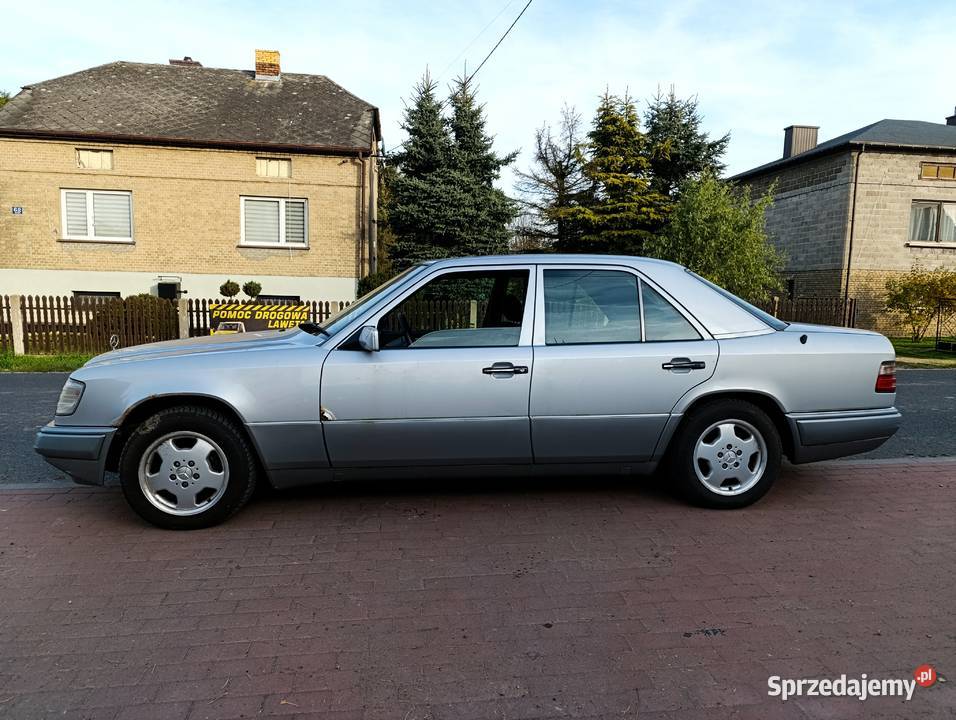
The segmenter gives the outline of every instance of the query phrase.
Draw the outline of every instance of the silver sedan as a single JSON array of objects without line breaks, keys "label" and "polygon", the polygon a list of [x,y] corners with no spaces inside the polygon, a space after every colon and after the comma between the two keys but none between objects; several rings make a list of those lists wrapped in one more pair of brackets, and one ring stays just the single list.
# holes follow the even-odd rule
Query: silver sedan
[{"label": "silver sedan", "polygon": [[764,495],[775,481],[784,455],[797,464],[875,449],[897,430],[894,350],[883,335],[851,329],[783,323],[676,264],[634,257],[539,255],[443,260],[416,265],[361,299],[323,325],[305,323],[295,330],[223,335],[128,348],[100,355],[72,374],[62,391],[54,420],[37,435],[36,450],[81,483],[102,484],[105,471],[117,471],[128,503],[147,521],[166,528],[189,529],[220,523],[246,503],[258,481],[280,488],[351,477],[465,473],[650,472],[664,463],[675,488],[693,503],[716,508],[742,508]]}]

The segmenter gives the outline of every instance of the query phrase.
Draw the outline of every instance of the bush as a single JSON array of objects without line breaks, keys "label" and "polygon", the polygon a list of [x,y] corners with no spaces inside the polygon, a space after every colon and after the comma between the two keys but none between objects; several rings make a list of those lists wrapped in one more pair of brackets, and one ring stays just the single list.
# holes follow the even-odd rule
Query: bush
[{"label": "bush", "polygon": [[240,289],[239,284],[229,279],[219,287],[220,294],[227,298],[231,298],[235,296],[239,293]]},{"label": "bush", "polygon": [[249,298],[255,299],[259,296],[262,290],[262,287],[260,283],[251,279],[242,285],[242,290]]},{"label": "bush", "polygon": [[359,280],[357,290],[358,297],[363,296],[394,277],[395,273],[388,271],[378,271],[364,277]]},{"label": "bush", "polygon": [[956,312],[956,271],[941,268],[932,271],[925,270],[917,261],[906,275],[886,280],[887,296],[885,306],[887,310],[899,312],[910,329],[911,338],[914,342],[922,339],[939,312],[943,313],[944,322]]}]

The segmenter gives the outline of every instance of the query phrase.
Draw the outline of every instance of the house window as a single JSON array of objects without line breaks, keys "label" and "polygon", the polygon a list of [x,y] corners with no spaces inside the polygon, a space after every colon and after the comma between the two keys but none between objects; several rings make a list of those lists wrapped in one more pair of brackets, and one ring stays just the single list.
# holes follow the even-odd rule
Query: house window
[{"label": "house window", "polygon": [[921,170],[920,175],[921,179],[943,180],[947,180],[951,181],[956,180],[956,164],[925,163],[921,163]]},{"label": "house window", "polygon": [[102,242],[132,242],[132,220],[131,193],[127,191],[116,191],[64,189],[61,193],[63,239]]},{"label": "house window", "polygon": [[73,297],[76,299],[117,299],[121,298],[121,293],[117,291],[73,291]]},{"label": "house window", "polygon": [[250,246],[274,246],[307,247],[308,232],[307,203],[305,199],[242,197],[241,228],[241,245]]},{"label": "house window", "polygon": [[113,154],[112,150],[76,149],[77,165],[80,169],[102,170],[113,170]]},{"label": "house window", "polygon": [[286,159],[259,157],[256,160],[256,174],[263,177],[282,178],[291,178],[291,159]]},{"label": "house window", "polygon": [[912,204],[909,234],[909,242],[929,242],[956,243],[956,203],[948,203],[917,201]]}]

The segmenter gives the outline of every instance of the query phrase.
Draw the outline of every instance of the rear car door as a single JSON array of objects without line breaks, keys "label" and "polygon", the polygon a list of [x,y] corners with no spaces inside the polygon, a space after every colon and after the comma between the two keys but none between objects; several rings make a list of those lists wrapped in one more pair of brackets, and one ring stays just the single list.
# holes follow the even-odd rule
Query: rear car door
[{"label": "rear car door", "polygon": [[673,408],[680,397],[713,374],[718,357],[718,343],[664,291],[626,266],[540,265],[539,269],[530,410],[535,463],[649,461]]},{"label": "rear car door", "polygon": [[324,436],[333,468],[415,465],[510,464],[532,462],[528,410],[533,359],[531,346],[535,279],[532,265],[496,265],[492,266],[446,268],[427,276],[367,321],[378,327],[380,351],[367,353],[348,340],[329,354],[322,371],[321,394]]}]

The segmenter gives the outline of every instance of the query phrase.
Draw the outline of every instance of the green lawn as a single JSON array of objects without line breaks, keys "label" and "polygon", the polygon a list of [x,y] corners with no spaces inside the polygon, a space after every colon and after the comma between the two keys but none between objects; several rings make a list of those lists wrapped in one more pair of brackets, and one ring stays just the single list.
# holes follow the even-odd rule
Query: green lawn
[{"label": "green lawn", "polygon": [[897,355],[898,361],[901,366],[934,368],[943,367],[951,367],[956,368],[956,353],[936,351],[935,346],[935,338],[925,338],[921,341],[915,342],[908,338],[891,338]]},{"label": "green lawn", "polygon": [[90,359],[94,355],[75,354],[53,355],[15,355],[11,353],[0,353],[0,372],[67,372],[77,369]]}]

